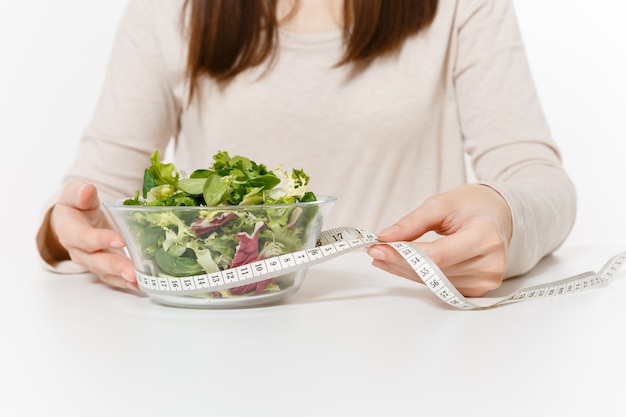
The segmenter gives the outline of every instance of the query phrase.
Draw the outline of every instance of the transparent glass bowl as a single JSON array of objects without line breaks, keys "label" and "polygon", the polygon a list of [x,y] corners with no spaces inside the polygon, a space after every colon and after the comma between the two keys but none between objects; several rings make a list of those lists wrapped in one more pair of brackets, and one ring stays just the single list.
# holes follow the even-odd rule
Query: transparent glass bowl
[{"label": "transparent glass bowl", "polygon": [[[202,274],[208,274],[275,256],[313,248],[336,198],[327,196],[318,196],[318,201],[292,204],[198,207],[139,206],[123,205],[123,199],[104,202],[104,206],[125,238],[128,251],[137,271],[152,277],[182,278]],[[181,307],[212,308],[227,308],[252,306],[278,302],[297,291],[300,287],[306,274],[306,267],[294,272],[252,284],[199,294],[184,295],[147,292],[152,299],[162,304]]]}]

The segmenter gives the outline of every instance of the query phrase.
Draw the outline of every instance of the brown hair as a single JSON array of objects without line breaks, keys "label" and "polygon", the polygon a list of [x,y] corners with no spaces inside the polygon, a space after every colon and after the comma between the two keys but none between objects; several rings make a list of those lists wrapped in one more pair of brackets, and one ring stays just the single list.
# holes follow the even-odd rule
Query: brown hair
[{"label": "brown hair", "polygon": [[[198,79],[205,74],[220,82],[232,80],[236,75],[273,57],[278,36],[278,24],[276,16],[277,0],[185,0],[183,11],[189,8],[187,17],[189,41],[187,67],[187,75],[190,81],[190,92],[192,96],[197,87]],[[418,32],[433,21],[439,0],[344,0],[344,18],[343,33],[346,46],[345,54],[338,65],[368,62],[375,58],[398,49],[406,38]]]}]

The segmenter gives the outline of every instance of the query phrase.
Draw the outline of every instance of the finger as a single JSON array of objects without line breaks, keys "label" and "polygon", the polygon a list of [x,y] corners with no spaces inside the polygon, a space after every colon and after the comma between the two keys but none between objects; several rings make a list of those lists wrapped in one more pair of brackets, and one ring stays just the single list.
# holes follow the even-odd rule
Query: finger
[{"label": "finger", "polygon": [[368,248],[368,253],[373,259],[373,265],[390,273],[410,279],[421,283],[421,280],[416,272],[403,257],[394,249],[387,245],[375,245]]},{"label": "finger", "polygon": [[123,236],[111,228],[101,209],[96,188],[91,184],[76,180],[72,180],[66,185],[55,209],[55,226],[61,244],[68,249],[77,248],[90,252],[110,248],[121,248],[125,246]]},{"label": "finger", "polygon": [[98,196],[95,187],[91,184],[85,183],[78,180],[71,180],[65,186],[59,198],[58,203],[68,206],[78,208],[82,210],[87,210],[94,207],[92,199]]},{"label": "finger", "polygon": [[86,184],[81,185],[77,192],[77,208],[84,210],[100,210],[100,204],[98,196],[96,187],[92,184]]},{"label": "finger", "polygon": [[495,258],[506,258],[506,244],[501,235],[494,229],[474,227],[470,225],[459,230],[452,235],[442,237],[430,242],[415,242],[414,245],[421,250],[436,264],[443,269],[456,265],[465,263],[477,257],[488,255]]},{"label": "finger", "polygon": [[379,232],[377,237],[382,241],[392,241],[396,240],[407,241],[411,241],[417,239],[425,233],[432,230],[438,232],[445,231],[450,234],[453,223],[443,202],[444,197],[439,196],[428,199],[416,209],[409,213],[393,225]]},{"label": "finger", "polygon": [[[475,239],[476,234],[471,232],[465,233],[468,237],[460,236],[461,231],[453,236],[440,238],[432,242],[413,242],[414,247],[421,250],[432,262],[448,275],[452,276],[469,274],[480,275],[502,275],[507,268],[505,245],[501,240],[491,244],[485,243],[486,239]],[[402,255],[388,245],[377,245],[376,250],[380,252],[374,252],[373,257],[391,263],[408,264]]]},{"label": "finger", "polygon": [[[506,267],[506,254],[502,252],[488,255],[480,255],[472,256],[458,263],[454,263],[449,266],[443,267],[439,264],[437,265],[454,286],[464,295],[475,296],[497,288],[501,285]],[[390,273],[418,282],[422,282],[422,276],[394,249],[386,245],[374,245],[367,252],[374,258],[373,265]]]},{"label": "finger", "polygon": [[[475,275],[452,276],[442,271],[451,284],[463,295],[467,297],[480,297],[489,291],[496,289],[501,285],[502,281],[500,278],[493,276],[490,277],[482,276],[480,278]],[[389,273],[418,283],[425,284],[418,274],[411,268],[401,264],[391,263],[375,259],[372,261],[372,265]]]},{"label": "finger", "polygon": [[86,252],[79,249],[75,249],[70,252],[73,261],[85,267],[90,271],[97,275],[104,281],[108,283],[117,283],[116,286],[123,287],[128,287],[128,284],[136,284],[136,276],[133,262],[129,259],[123,251],[108,251]]},{"label": "finger", "polygon": [[125,244],[124,240],[121,234],[111,229],[105,228],[96,228],[80,214],[70,214],[61,218],[57,225],[58,230],[64,230],[59,235],[59,240],[62,245],[69,250],[73,248],[79,248],[83,251],[88,252],[94,252],[110,248],[115,249],[123,248]]},{"label": "finger", "polygon": [[111,275],[112,276],[107,275],[101,276],[101,275],[97,277],[104,283],[112,287],[123,289],[128,289],[137,290],[140,288],[136,282],[130,282],[119,276]]},{"label": "finger", "polygon": [[375,258],[372,262],[372,265],[384,271],[397,276],[419,283],[423,284],[424,282],[414,270],[408,266],[404,266],[400,264],[383,261]]}]

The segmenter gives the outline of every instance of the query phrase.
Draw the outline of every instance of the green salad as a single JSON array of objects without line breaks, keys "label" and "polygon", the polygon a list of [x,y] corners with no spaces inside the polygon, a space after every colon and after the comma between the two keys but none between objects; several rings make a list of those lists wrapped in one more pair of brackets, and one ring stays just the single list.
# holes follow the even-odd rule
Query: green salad
[{"label": "green salad", "polygon": [[[142,190],[137,192],[134,197],[124,201],[124,206],[139,206],[162,207],[162,209],[132,210],[127,212],[126,221],[135,246],[131,251],[135,250],[154,276],[182,277],[215,272],[302,249],[307,242],[316,239],[321,227],[317,205],[295,204],[318,201],[316,195],[307,189],[309,177],[301,170],[284,171],[281,166],[272,169],[241,156],[230,157],[227,152],[219,152],[213,156],[213,164],[207,168],[195,170],[188,176],[178,171],[172,163],[163,163],[159,158],[159,152],[155,150],[150,159],[151,165],[145,169]],[[282,283],[279,278],[200,295],[204,297],[236,297],[278,291],[292,284],[288,278]],[[178,207],[171,210],[166,207]]]}]

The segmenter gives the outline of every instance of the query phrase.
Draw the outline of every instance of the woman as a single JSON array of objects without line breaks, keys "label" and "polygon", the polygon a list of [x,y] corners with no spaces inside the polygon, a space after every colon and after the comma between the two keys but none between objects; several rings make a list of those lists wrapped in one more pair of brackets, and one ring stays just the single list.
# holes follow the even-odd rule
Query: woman
[{"label": "woman", "polygon": [[[379,232],[381,241],[411,240],[437,263],[450,280],[465,296],[479,296],[499,286],[504,278],[524,273],[561,244],[571,229],[575,215],[575,190],[561,163],[557,147],[552,139],[531,78],[511,0],[323,0],[131,0],[117,34],[100,100],[82,139],[74,162],[44,219],[36,240],[46,266],[58,272],[91,271],[111,286],[136,288],[133,265],[122,252],[124,238],[113,230],[100,209],[100,200],[134,195],[152,151],[171,145],[176,166],[188,172],[209,164],[211,156],[220,150],[243,155],[271,166],[282,164],[304,169],[311,177],[310,190],[340,198],[326,226],[353,226]],[[415,273],[393,249],[379,244],[368,249],[376,267],[419,282]],[[467,176],[466,154],[472,164],[474,180]]]}]

